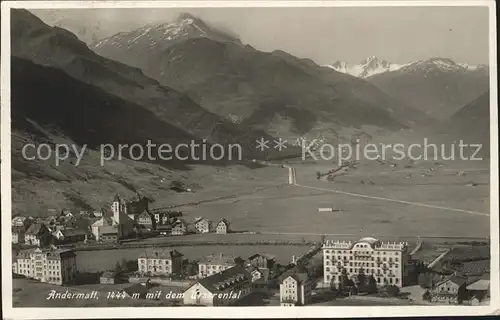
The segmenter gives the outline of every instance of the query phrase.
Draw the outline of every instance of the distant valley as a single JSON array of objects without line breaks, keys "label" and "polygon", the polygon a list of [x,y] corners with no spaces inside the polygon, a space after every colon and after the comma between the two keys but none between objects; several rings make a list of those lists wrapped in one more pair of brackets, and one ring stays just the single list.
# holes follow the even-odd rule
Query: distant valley
[{"label": "distant valley", "polygon": [[351,66],[344,62],[339,61],[327,66],[335,70],[365,79],[390,95],[424,112],[431,117],[438,120],[446,120],[462,107],[489,89],[489,68],[485,65],[470,65],[463,63],[458,63],[448,58],[431,58],[427,60],[416,61],[404,64],[395,64],[373,56],[366,59],[359,64]]}]

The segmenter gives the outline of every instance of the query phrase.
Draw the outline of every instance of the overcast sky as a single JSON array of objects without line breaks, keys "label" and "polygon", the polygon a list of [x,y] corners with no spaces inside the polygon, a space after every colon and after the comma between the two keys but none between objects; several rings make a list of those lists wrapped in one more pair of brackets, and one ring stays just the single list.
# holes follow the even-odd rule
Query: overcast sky
[{"label": "overcast sky", "polygon": [[62,25],[75,32],[79,28],[85,26],[93,28],[100,23],[101,29],[98,34],[100,38],[108,36],[120,31],[128,31],[146,24],[173,21],[181,12],[188,12],[201,18],[210,24],[236,33],[244,43],[249,44],[260,50],[269,51],[280,49],[303,58],[310,58],[321,64],[331,63],[339,59],[356,64],[368,56],[375,55],[382,59],[397,63],[401,63],[434,57],[447,57],[459,62],[474,64],[488,64],[488,7],[332,7],[326,8],[222,8],[179,9],[175,8],[151,9],[84,9],[46,10],[30,10],[51,25],[56,20],[64,19]]}]

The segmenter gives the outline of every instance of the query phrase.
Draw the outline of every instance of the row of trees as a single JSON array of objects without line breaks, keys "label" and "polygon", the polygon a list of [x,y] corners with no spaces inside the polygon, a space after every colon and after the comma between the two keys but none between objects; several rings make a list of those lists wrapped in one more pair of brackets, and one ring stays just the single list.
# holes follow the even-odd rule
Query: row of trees
[{"label": "row of trees", "polygon": [[119,274],[125,272],[133,272],[138,270],[138,264],[137,260],[132,260],[122,259],[121,261],[116,263],[114,270],[117,274]]},{"label": "row of trees", "polygon": [[[332,280],[330,284],[330,289],[335,292],[344,293],[354,294],[363,293],[373,294],[379,292],[377,285],[377,282],[373,275],[366,275],[362,268],[360,271],[355,277],[351,278],[347,275],[346,269],[342,269],[342,270],[338,284],[337,284]],[[383,291],[389,296],[397,296],[399,293],[399,287],[392,285],[385,286]]]}]

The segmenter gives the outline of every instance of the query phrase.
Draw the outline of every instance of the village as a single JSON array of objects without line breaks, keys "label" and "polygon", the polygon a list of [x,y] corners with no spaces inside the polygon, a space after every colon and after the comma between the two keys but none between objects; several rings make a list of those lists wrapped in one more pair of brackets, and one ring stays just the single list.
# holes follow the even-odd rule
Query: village
[{"label": "village", "polygon": [[[270,253],[256,252],[249,256],[222,253],[186,258],[181,247],[175,249],[163,247],[160,242],[144,243],[140,241],[174,237],[181,238],[190,234],[216,234],[227,235],[233,232],[229,219],[214,222],[202,217],[194,217],[188,222],[181,211],[150,209],[148,197],[139,197],[128,202],[116,195],[108,210],[74,213],[66,210],[43,219],[17,216],[12,219],[13,269],[14,280],[34,281],[51,285],[46,291],[48,299],[96,299],[100,297],[110,300],[132,299],[138,301],[158,301],[167,305],[203,305],[207,306],[228,305],[277,305],[286,306],[346,304],[350,301],[356,304],[370,303],[395,304],[437,304],[474,305],[488,303],[490,262],[489,243],[471,242],[436,244],[420,239],[415,244],[406,242],[384,242],[371,237],[365,237],[355,241],[327,240],[325,236],[309,245],[302,255],[290,257],[289,261],[280,261]],[[132,241],[144,250],[133,260],[124,259],[113,268],[92,273],[80,271],[76,259],[78,250],[106,250],[118,248]],[[83,293],[70,293],[77,287],[91,288]]]}]

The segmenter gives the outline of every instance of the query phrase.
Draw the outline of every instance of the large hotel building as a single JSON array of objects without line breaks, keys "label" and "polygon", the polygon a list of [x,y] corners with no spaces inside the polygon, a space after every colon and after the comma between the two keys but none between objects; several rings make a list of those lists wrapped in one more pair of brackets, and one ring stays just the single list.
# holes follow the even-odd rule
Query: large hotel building
[{"label": "large hotel building", "polygon": [[324,284],[330,284],[333,282],[338,287],[343,268],[349,279],[355,279],[361,270],[367,276],[372,275],[379,286],[388,285],[395,285],[401,287],[408,274],[408,264],[410,257],[408,250],[408,244],[404,242],[396,243],[385,243],[373,238],[367,237],[355,242],[337,241],[327,240],[323,245]]},{"label": "large hotel building", "polygon": [[37,248],[19,252],[13,263],[13,272],[43,282],[60,285],[71,282],[75,279],[77,270],[76,265],[76,255],[73,250],[55,249],[43,249]]}]

